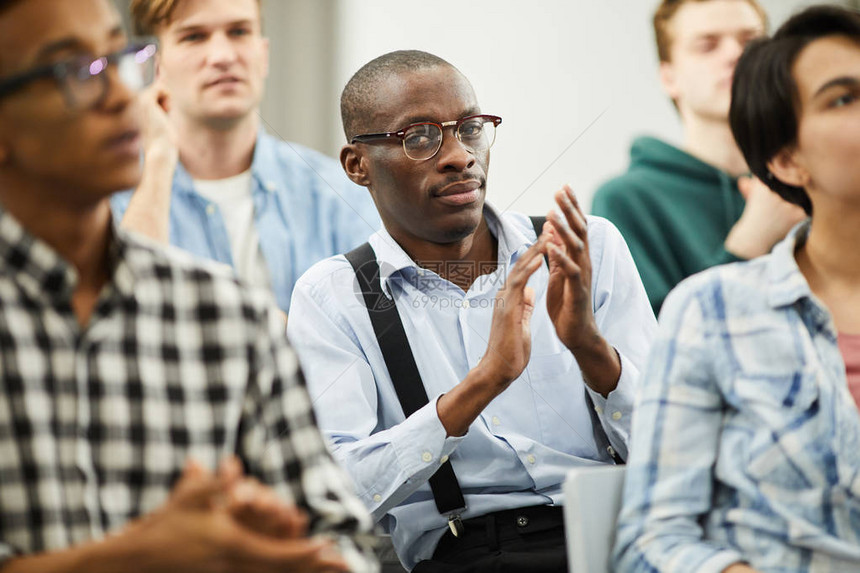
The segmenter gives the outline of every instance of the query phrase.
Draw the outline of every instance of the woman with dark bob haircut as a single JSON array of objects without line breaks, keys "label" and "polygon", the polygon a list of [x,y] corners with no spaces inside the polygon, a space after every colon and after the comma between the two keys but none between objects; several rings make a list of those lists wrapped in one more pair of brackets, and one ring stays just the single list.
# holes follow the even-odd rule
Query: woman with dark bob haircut
[{"label": "woman with dark bob haircut", "polygon": [[734,135],[752,171],[775,192],[804,208],[811,218],[795,227],[768,255],[752,261],[714,268],[689,279],[672,292],[663,307],[659,334],[641,380],[641,393],[633,421],[631,451],[614,557],[617,572],[860,572],[860,205],[860,14],[843,8],[817,6],[795,15],[771,37],[750,44],[736,67],[730,118]]}]

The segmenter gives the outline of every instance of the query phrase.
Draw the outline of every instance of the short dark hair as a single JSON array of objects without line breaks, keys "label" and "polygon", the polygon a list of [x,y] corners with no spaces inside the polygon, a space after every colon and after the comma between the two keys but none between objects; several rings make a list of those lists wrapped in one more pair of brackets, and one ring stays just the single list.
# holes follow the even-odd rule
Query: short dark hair
[{"label": "short dark hair", "polygon": [[23,0],[0,0],[0,13],[1,13],[10,8],[14,5],[22,1]]},{"label": "short dark hair", "polygon": [[369,114],[369,107],[373,102],[377,85],[392,75],[438,67],[447,66],[456,70],[454,66],[442,58],[426,52],[415,50],[402,50],[387,53],[372,60],[360,68],[347,83],[341,95],[340,103],[343,128],[348,143],[352,137],[367,129],[366,125]]},{"label": "short dark hair", "polygon": [[0,12],[10,7],[21,0],[0,0]]},{"label": "short dark hair", "polygon": [[805,189],[782,182],[768,170],[768,163],[781,151],[797,142],[799,103],[798,87],[792,73],[794,63],[803,49],[816,40],[831,36],[846,36],[860,42],[860,12],[835,6],[813,6],[795,15],[779,28],[772,38],[756,40],[748,46],[735,68],[729,120],[734,137],[751,171],[782,198],[803,208],[807,214],[812,214],[812,205]]}]

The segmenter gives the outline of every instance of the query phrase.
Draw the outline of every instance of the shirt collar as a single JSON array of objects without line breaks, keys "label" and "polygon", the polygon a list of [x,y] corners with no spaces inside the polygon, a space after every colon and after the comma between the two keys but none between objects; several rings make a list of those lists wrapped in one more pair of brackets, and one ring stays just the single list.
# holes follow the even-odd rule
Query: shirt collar
[{"label": "shirt collar", "polygon": [[[78,276],[75,268],[46,243],[30,234],[13,216],[0,206],[0,273],[9,274],[14,282],[33,300],[41,300],[46,299],[54,303],[70,300],[78,282]],[[113,222],[108,256],[110,266],[113,270],[111,280],[115,288],[123,295],[134,297],[134,273],[127,263],[125,255],[127,248],[127,234]]]},{"label": "shirt collar", "polygon": [[768,295],[769,304],[774,308],[789,306],[802,299],[814,299],[808,283],[798,267],[795,257],[796,250],[806,242],[811,222],[807,219],[794,227],[783,240],[774,247],[767,261]]},{"label": "shirt collar", "polygon": [[[374,250],[380,269],[380,282],[384,293],[391,297],[389,281],[396,277],[427,272],[431,272],[420,267],[402,248],[393,238],[384,226],[370,237],[369,241]],[[535,241],[525,234],[513,224],[504,220],[492,205],[485,203],[483,209],[483,214],[491,233],[498,239],[498,261],[504,261],[511,264]]]},{"label": "shirt collar", "polygon": [[[261,127],[258,132],[255,144],[251,167],[252,177],[255,182],[254,193],[264,189],[270,192],[278,191],[278,186],[283,177],[278,170],[278,162],[276,141]],[[173,186],[174,192],[189,194],[197,194],[194,188],[193,179],[180,160],[174,173]]]}]

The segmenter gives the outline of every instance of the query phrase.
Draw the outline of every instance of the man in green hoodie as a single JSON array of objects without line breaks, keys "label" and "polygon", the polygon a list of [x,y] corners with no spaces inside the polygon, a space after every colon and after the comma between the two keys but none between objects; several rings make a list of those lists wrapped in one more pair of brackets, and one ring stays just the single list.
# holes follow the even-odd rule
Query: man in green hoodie
[{"label": "man in green hoodie", "polygon": [[766,33],[767,16],[756,0],[662,0],[653,18],[660,65],[660,82],[679,112],[684,132],[683,149],[647,136],[634,141],[631,151],[631,163],[627,173],[604,184],[595,194],[592,211],[611,220],[618,227],[629,246],[656,314],[668,292],[685,277],[715,265],[755,257],[767,253],[804,215],[801,209],[784,201],[757,180],[747,177],[748,168],[733,138],[728,121],[732,76],[736,62],[748,42]]}]

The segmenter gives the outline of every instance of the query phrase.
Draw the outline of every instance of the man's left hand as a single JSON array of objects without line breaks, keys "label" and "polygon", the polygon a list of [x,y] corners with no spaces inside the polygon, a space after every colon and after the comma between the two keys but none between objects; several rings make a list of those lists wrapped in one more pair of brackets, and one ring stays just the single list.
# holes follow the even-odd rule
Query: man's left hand
[{"label": "man's left hand", "polygon": [[592,310],[591,291],[591,280],[592,272],[589,252],[586,220],[580,209],[576,198],[569,186],[565,185],[554,197],[564,216],[564,220],[554,211],[550,212],[544,232],[548,234],[549,278],[547,293],[547,308],[558,335],[567,348],[575,352],[600,338]]},{"label": "man's left hand", "polygon": [[549,275],[547,291],[547,310],[559,338],[573,354],[580,368],[584,380],[588,386],[605,397],[616,388],[621,372],[620,357],[600,333],[593,313],[591,288],[592,272],[588,242],[587,223],[576,198],[569,186],[565,185],[554,197],[565,218],[551,211],[544,231],[548,236]]}]

